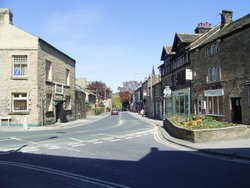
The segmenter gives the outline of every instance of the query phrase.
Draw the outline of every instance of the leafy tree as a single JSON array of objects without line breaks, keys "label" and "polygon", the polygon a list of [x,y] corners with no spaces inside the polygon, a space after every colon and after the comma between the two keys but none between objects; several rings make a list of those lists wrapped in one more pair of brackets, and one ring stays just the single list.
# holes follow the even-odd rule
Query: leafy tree
[{"label": "leafy tree", "polygon": [[142,83],[141,82],[133,81],[125,81],[124,83],[123,81],[123,85],[122,87],[118,87],[119,92],[119,96],[120,96],[123,108],[128,108],[129,106],[129,104],[130,98],[134,91],[140,87],[141,87]]},{"label": "leafy tree", "polygon": [[98,101],[105,100],[109,98],[111,98],[111,96],[112,92],[110,88],[106,86],[106,84],[101,81],[93,81],[95,82],[91,82],[87,87],[87,89],[91,91],[96,94]]},{"label": "leafy tree", "polygon": [[116,109],[121,109],[122,108],[122,104],[120,96],[116,95],[117,96],[113,96],[112,99],[112,107]]},{"label": "leafy tree", "polygon": [[124,83],[123,81],[123,85],[122,87],[118,87],[118,90],[121,92],[127,92],[131,94],[138,88],[142,86],[142,83],[137,81],[125,81]]}]

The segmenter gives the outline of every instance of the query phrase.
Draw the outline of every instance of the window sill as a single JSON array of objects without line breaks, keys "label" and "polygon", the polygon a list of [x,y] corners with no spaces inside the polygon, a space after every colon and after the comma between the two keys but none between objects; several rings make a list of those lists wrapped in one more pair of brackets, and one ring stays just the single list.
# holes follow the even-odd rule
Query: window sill
[{"label": "window sill", "polygon": [[53,85],[54,84],[52,80],[46,80],[46,83],[49,84]]},{"label": "window sill", "polygon": [[28,111],[23,111],[21,112],[9,112],[9,115],[27,115],[31,113]]},{"label": "window sill", "polygon": [[224,117],[226,115],[213,114],[205,114],[209,116]]},{"label": "window sill", "polygon": [[12,80],[28,80],[28,77],[12,77]]}]

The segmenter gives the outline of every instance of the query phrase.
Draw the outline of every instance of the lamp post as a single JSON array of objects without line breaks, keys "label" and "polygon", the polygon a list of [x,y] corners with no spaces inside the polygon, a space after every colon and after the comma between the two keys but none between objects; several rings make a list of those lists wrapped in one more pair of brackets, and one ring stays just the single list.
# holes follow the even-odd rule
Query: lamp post
[{"label": "lamp post", "polygon": [[[171,92],[170,86],[165,86],[165,88],[163,92],[164,96],[163,106],[164,114],[163,120],[165,120],[166,114],[166,106],[169,107],[170,103],[169,105],[169,100],[171,96],[172,90]],[[169,113],[169,109],[168,107],[167,113]],[[167,105],[166,102],[166,98],[167,100]]]}]

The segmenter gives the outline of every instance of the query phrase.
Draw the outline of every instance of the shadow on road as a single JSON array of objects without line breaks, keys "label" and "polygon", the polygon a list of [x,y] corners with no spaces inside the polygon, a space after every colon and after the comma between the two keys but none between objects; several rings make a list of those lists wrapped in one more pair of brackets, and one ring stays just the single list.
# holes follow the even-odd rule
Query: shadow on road
[{"label": "shadow on road", "polygon": [[[174,188],[182,187],[210,187],[238,187],[250,187],[250,181],[249,177],[250,171],[250,165],[236,162],[221,160],[214,158],[209,158],[199,155],[194,155],[189,152],[183,151],[161,151],[156,148],[152,148],[149,153],[138,161],[132,161],[109,159],[83,158],[34,154],[28,153],[24,153],[17,151],[4,155],[0,155],[0,187],[22,187],[108,187],[107,184],[111,187],[162,187]],[[247,147],[238,150],[249,150]]]}]

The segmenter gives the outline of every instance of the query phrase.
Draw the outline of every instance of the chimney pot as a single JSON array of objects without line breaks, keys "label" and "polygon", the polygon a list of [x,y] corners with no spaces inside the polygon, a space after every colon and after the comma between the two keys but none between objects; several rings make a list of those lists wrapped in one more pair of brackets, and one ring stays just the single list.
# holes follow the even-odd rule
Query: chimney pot
[{"label": "chimney pot", "polygon": [[202,23],[201,21],[196,28],[195,31],[196,34],[200,34],[208,32],[212,27],[212,25],[210,23],[206,22]]}]

